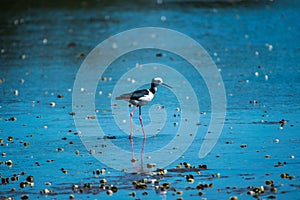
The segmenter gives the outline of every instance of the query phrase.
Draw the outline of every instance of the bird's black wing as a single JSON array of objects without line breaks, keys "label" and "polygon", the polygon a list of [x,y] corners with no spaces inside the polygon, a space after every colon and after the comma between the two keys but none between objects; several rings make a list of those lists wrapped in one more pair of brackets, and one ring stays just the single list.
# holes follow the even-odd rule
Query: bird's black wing
[{"label": "bird's black wing", "polygon": [[133,92],[130,98],[130,100],[140,100],[138,99],[144,96],[149,94],[149,90],[145,89],[141,90],[138,90]]}]

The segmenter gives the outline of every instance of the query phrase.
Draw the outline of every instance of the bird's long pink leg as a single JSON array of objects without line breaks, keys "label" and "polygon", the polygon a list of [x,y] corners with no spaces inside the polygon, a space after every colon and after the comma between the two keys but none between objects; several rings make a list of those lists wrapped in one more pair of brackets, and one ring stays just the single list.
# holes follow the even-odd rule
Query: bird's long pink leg
[{"label": "bird's long pink leg", "polygon": [[129,139],[131,144],[132,152],[132,160],[130,161],[135,162],[136,160],[134,157],[134,153],[135,155],[134,150],[134,145],[132,137],[133,135],[133,130],[132,119],[133,115],[137,108],[136,106],[131,112],[130,115],[130,134]]},{"label": "bird's long pink leg", "polygon": [[144,133],[144,138],[146,138],[146,135],[144,129],[144,125],[143,125],[141,112],[141,108],[139,105],[139,118],[142,129],[143,135]]},{"label": "bird's long pink leg", "polygon": [[129,139],[132,139],[133,132],[133,128],[132,119],[133,115],[137,108],[136,106],[131,112],[130,115],[130,134]]}]

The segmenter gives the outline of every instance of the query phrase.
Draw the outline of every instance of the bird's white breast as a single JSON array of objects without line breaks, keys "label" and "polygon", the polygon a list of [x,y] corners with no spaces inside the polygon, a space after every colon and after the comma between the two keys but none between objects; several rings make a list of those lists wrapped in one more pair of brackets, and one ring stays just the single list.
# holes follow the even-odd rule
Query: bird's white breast
[{"label": "bird's white breast", "polygon": [[141,97],[137,100],[135,100],[131,101],[132,104],[140,106],[143,106],[149,103],[154,98],[154,94],[148,90],[148,94]]}]

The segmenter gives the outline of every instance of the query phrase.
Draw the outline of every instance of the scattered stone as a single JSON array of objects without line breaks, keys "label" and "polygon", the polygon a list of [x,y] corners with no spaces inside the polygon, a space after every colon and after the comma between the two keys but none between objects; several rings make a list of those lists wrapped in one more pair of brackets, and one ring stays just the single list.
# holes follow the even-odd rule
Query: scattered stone
[{"label": "scattered stone", "polygon": [[28,176],[26,179],[27,182],[34,182],[34,177],[32,176]]},{"label": "scattered stone", "polygon": [[130,191],[129,196],[134,197],[136,196],[136,193],[135,192],[131,192]]},{"label": "scattered stone", "polygon": [[283,127],[287,124],[288,121],[284,119],[283,119],[279,121],[280,126]]},{"label": "scattered stone", "polygon": [[68,174],[68,170],[63,168],[61,168],[61,170],[64,174]]},{"label": "scattered stone", "polygon": [[45,195],[53,193],[51,192],[53,191],[46,188],[42,190],[41,189],[40,193]]},{"label": "scattered stone", "polygon": [[269,155],[265,155],[265,159],[266,157],[268,159],[272,157]]},{"label": "scattered stone", "polygon": [[273,181],[272,180],[268,180],[264,183],[266,183],[266,185],[273,185]]},{"label": "scattered stone", "polygon": [[12,160],[9,160],[5,161],[5,163],[8,167],[12,167],[13,165],[13,161]]},{"label": "scattered stone", "polygon": [[59,95],[58,93],[57,98],[64,98],[64,95],[60,94]]},{"label": "scattered stone", "polygon": [[24,146],[26,146],[26,147],[30,145],[30,143],[28,142],[24,142]]},{"label": "scattered stone", "polygon": [[147,166],[147,168],[152,168],[156,167],[156,163],[148,163]]}]

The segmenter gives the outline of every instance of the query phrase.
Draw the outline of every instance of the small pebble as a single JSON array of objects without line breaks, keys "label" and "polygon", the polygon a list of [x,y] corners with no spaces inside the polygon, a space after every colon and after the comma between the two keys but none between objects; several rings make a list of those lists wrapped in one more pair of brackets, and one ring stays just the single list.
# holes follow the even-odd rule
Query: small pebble
[{"label": "small pebble", "polygon": [[51,107],[55,107],[56,103],[55,102],[51,102],[50,105]]},{"label": "small pebble", "polygon": [[43,194],[48,195],[46,194],[51,194],[52,192],[52,190],[50,190],[46,188],[46,189],[41,190],[40,193]]},{"label": "small pebble", "polygon": [[156,167],[156,164],[154,163],[148,163],[147,166],[147,168],[152,168]]},{"label": "small pebble", "polygon": [[20,188],[25,188],[27,185],[27,183],[25,182],[21,182],[20,184]]},{"label": "small pebble", "polygon": [[28,200],[29,198],[29,196],[27,195],[22,195],[21,198],[21,200]]},{"label": "small pebble", "polygon": [[106,179],[102,179],[101,178],[100,183],[104,184],[108,182],[107,181]]},{"label": "small pebble", "polygon": [[136,196],[136,193],[135,192],[131,192],[130,191],[129,196],[134,197]]},{"label": "small pebble", "polygon": [[183,193],[183,191],[181,190],[179,191],[177,191],[176,194],[178,195],[182,195]]},{"label": "small pebble", "polygon": [[232,196],[228,199],[231,200],[238,200],[238,197],[234,196]]},{"label": "small pebble", "polygon": [[12,167],[13,163],[11,160],[7,160],[5,163],[8,167]]},{"label": "small pebble", "polygon": [[277,188],[275,187],[273,187],[269,190],[273,193],[277,193]]},{"label": "small pebble", "polygon": [[34,182],[34,177],[32,176],[28,176],[26,179],[27,182]]},{"label": "small pebble", "polygon": [[106,193],[109,197],[110,196],[113,194],[113,191],[111,190],[107,190]]},{"label": "small pebble", "polygon": [[272,180],[268,180],[264,183],[266,183],[266,185],[273,185],[273,181]]},{"label": "small pebble", "polygon": [[143,196],[147,196],[148,194],[148,192],[143,192],[142,194]]},{"label": "small pebble", "polygon": [[31,144],[28,142],[24,142],[24,146],[29,146]]},{"label": "small pebble", "polygon": [[111,189],[113,193],[116,193],[118,190],[119,189],[115,186],[112,186]]}]

